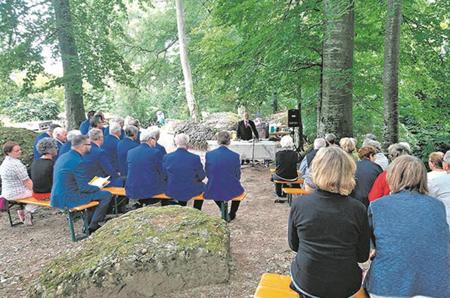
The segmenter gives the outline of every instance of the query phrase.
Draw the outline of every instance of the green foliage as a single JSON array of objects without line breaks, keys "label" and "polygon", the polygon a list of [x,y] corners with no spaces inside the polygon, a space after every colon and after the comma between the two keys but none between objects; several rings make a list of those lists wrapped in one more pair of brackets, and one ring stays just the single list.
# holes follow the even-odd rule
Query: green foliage
[{"label": "green foliage", "polygon": [[21,122],[37,120],[53,120],[58,118],[58,114],[60,113],[60,109],[58,103],[54,100],[50,98],[45,98],[35,94],[36,95],[30,95],[23,97],[14,97],[7,100],[2,103],[2,109],[3,113],[10,117],[14,122]]},{"label": "green foliage", "polygon": [[[25,165],[28,169],[30,167],[33,160],[33,143],[36,136],[35,132],[26,129],[20,128],[0,127],[0,143],[1,147],[7,141],[13,141],[19,144],[22,150],[22,154],[20,159]],[[3,162],[4,156],[2,152],[0,155],[0,163]]]}]

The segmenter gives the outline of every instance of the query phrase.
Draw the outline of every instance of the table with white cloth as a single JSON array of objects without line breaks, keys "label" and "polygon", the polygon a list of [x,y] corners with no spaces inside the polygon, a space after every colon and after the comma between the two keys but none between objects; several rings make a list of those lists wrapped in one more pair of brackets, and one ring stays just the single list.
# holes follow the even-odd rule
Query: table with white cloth
[{"label": "table with white cloth", "polygon": [[[270,141],[266,140],[256,141],[245,141],[242,140],[238,141],[231,141],[231,144],[227,147],[231,150],[239,154],[241,159],[249,159],[271,161],[275,161],[275,157],[276,153],[279,149],[279,142]],[[208,151],[215,149],[219,146],[216,141],[209,140],[211,141],[207,141],[208,145]]]}]

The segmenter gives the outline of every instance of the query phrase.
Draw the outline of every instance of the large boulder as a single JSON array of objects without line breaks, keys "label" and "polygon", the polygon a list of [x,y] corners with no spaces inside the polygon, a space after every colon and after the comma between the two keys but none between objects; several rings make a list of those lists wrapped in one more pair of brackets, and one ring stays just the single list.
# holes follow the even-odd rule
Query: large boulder
[{"label": "large boulder", "polygon": [[216,133],[217,135],[218,130],[206,125],[203,123],[199,123],[191,121],[182,122],[178,123],[175,127],[175,134],[184,133],[190,136],[190,144],[194,149],[201,150],[207,150],[207,140],[211,140],[215,139]]},{"label": "large boulder", "polygon": [[40,278],[30,287],[28,295],[32,297],[163,297],[168,293],[195,287],[227,282],[229,278],[230,261],[229,232],[226,223],[219,218],[213,217],[192,208],[173,206],[171,207],[147,207],[136,210],[108,222],[77,249],[70,251],[53,261],[43,269]]}]

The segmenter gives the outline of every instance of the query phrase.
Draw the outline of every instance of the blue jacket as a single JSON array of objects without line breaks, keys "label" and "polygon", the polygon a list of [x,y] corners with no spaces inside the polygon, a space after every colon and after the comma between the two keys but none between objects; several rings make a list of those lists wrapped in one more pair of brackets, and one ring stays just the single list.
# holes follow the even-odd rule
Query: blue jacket
[{"label": "blue jacket", "polygon": [[365,284],[369,293],[387,297],[412,297],[417,295],[429,297],[450,297],[450,235],[448,225],[446,221],[446,213],[444,204],[435,198],[412,191],[403,191],[395,194],[383,197],[371,203],[368,209],[369,215],[369,220],[373,233],[376,254],[365,280]]},{"label": "blue jacket", "polygon": [[41,139],[45,138],[50,137],[47,132],[44,132],[36,136],[35,140],[33,144],[34,161],[40,158],[39,154],[37,150],[37,144]]},{"label": "blue jacket", "polygon": [[109,160],[116,172],[120,171],[119,170],[118,160],[117,151],[117,145],[119,141],[119,140],[116,136],[112,135],[107,135],[104,139],[104,144],[103,142],[102,148],[105,152]]},{"label": "blue jacket", "polygon": [[110,176],[110,184],[107,186],[117,186],[122,187],[123,183],[121,178],[110,162],[106,154],[106,152],[94,143],[91,143],[91,148],[90,152],[85,155],[83,159],[82,165],[87,177],[88,182],[95,176],[101,177],[105,177]]},{"label": "blue jacket", "polygon": [[90,127],[90,123],[89,119],[84,120],[80,125],[80,128],[79,129],[82,135],[87,135],[89,131]]},{"label": "blue jacket", "polygon": [[149,146],[148,144],[144,143],[130,150],[127,157],[128,169],[128,173],[125,186],[127,195],[130,199],[145,199],[157,194],[164,193],[166,190],[166,184],[162,168],[162,156],[158,150]]},{"label": "blue jacket", "polygon": [[205,185],[202,181],[205,177],[205,173],[199,156],[189,152],[185,149],[179,147],[177,150],[164,156],[163,161],[163,167],[164,173],[167,178],[167,187],[166,194],[171,197],[179,201],[187,201],[203,192],[204,192]]},{"label": "blue jacket", "polygon": [[59,141],[56,138],[55,140],[57,144],[57,146],[58,154],[54,157],[54,161],[55,163],[58,158],[59,158],[61,149],[61,148],[66,144]]},{"label": "blue jacket", "polygon": [[232,151],[225,146],[221,146],[206,153],[206,162],[205,169],[208,180],[204,196],[206,199],[210,199],[218,201],[227,201],[243,193],[244,190],[240,183],[240,163],[239,154]]},{"label": "blue jacket", "polygon": [[117,145],[118,166],[118,170],[119,170],[121,176],[127,176],[128,170],[127,159],[127,155],[129,150],[138,146],[140,145],[133,140],[127,137],[123,138],[125,139],[119,141]]},{"label": "blue jacket", "polygon": [[54,167],[53,178],[53,184],[51,194],[51,207],[64,208],[66,207],[71,208],[88,203],[91,199],[88,197],[83,196],[83,194],[96,192],[100,190],[98,187],[89,185],[85,176],[85,172],[82,167],[82,163],[83,157],[77,152],[73,150],[61,156],[56,163]]},{"label": "blue jacket", "polygon": [[71,143],[72,142],[68,141],[65,143],[59,148],[58,153],[58,157],[59,157],[63,154],[70,151],[71,149]]},{"label": "blue jacket", "polygon": [[160,152],[164,157],[167,153],[167,152],[164,146],[163,146],[158,143],[157,142],[155,148],[160,151]]}]

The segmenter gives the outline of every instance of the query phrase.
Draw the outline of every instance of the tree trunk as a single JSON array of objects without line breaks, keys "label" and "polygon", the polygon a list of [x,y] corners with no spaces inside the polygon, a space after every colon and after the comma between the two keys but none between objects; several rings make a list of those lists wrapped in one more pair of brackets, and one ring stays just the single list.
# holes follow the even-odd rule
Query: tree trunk
[{"label": "tree trunk", "polygon": [[193,85],[191,72],[189,62],[187,49],[185,32],[184,25],[184,9],[182,0],[176,0],[177,25],[178,31],[178,36],[180,48],[180,57],[183,73],[185,85],[186,98],[191,118],[195,121],[199,120],[198,113],[198,107],[194,96],[193,89]]},{"label": "tree trunk", "polygon": [[296,147],[297,145],[298,150],[303,151],[304,142],[303,131],[302,111],[302,103],[301,105],[302,97],[302,88],[300,83],[299,82],[298,89],[297,104],[297,108],[299,111],[299,126],[297,129],[297,134],[296,138],[297,142]]},{"label": "tree trunk", "polygon": [[316,129],[317,127],[316,135],[319,136],[320,136],[319,130],[321,121],[322,113],[322,108],[323,88],[323,44],[322,46],[321,62],[320,69],[320,84],[319,95],[317,103],[316,120]]},{"label": "tree trunk", "polygon": [[402,13],[401,12],[401,0],[388,0],[387,16],[385,29],[384,62],[383,87],[384,91],[384,145],[386,149],[390,144],[397,143],[399,138],[398,115],[398,78],[399,58],[400,36],[400,29]]},{"label": "tree trunk", "polygon": [[69,0],[53,0],[52,2],[55,13],[55,26],[57,30],[59,45],[63,67],[63,76],[65,105],[65,109],[68,129],[78,129],[80,124],[85,118],[85,114],[83,100],[83,94],[82,81],[81,66],[73,33],[70,5]]},{"label": "tree trunk", "polygon": [[326,133],[334,133],[339,137],[352,136],[352,71],[354,39],[354,0],[324,0],[324,10],[326,21],[323,52],[323,93],[320,122],[319,131],[319,135],[323,135]]}]

